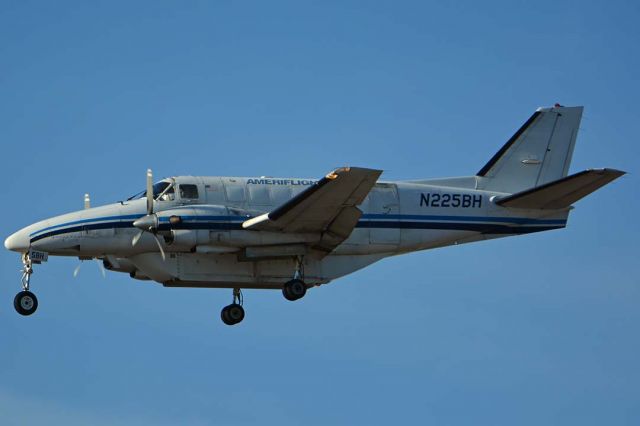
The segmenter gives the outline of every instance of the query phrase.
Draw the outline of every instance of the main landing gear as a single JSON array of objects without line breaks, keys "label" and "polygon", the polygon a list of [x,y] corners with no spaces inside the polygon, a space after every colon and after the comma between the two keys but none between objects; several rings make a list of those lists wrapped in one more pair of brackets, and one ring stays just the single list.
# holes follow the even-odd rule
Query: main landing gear
[{"label": "main landing gear", "polygon": [[36,296],[31,292],[29,290],[30,279],[33,272],[33,263],[28,253],[24,253],[22,256],[23,265],[21,282],[23,290],[16,295],[14,299],[14,307],[19,314],[26,316],[33,314],[36,310],[38,306],[38,302]]},{"label": "main landing gear", "polygon": [[[302,257],[296,257],[296,267],[293,279],[285,283],[282,291],[285,298],[290,301],[294,301],[300,299],[305,296],[308,287],[304,281],[304,265]],[[240,288],[233,288],[233,303],[223,308],[221,312],[221,320],[227,325],[234,325],[239,323],[245,318],[245,312],[243,306],[243,296]]]},{"label": "main landing gear", "polygon": [[307,290],[307,286],[303,280],[304,276],[304,270],[303,257],[300,256],[296,258],[296,268],[293,279],[285,283],[282,291],[285,298],[290,301],[294,301],[300,299],[305,296]]},{"label": "main landing gear", "polygon": [[299,299],[303,297],[306,293],[307,288],[305,283],[299,279],[293,279],[285,283],[282,291],[285,298],[290,301],[294,301]]},{"label": "main landing gear", "polygon": [[221,312],[221,318],[223,322],[227,325],[234,325],[240,323],[244,319],[245,315],[244,310],[242,306],[243,302],[243,298],[241,290],[238,288],[233,288],[233,303],[223,308]]}]

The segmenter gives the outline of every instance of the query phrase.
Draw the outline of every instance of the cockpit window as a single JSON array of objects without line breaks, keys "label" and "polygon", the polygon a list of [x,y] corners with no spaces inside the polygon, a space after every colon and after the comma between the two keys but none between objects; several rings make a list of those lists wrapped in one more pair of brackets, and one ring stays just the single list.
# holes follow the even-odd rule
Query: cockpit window
[{"label": "cockpit window", "polygon": [[189,184],[181,184],[180,186],[179,184],[180,198],[183,199],[198,199],[198,190],[197,185]]},{"label": "cockpit window", "polygon": [[[170,184],[169,182],[162,181],[153,185],[153,198],[156,199],[161,194],[165,191]],[[145,191],[145,195],[146,197],[146,193]]]},{"label": "cockpit window", "polygon": [[[164,181],[154,183],[153,188],[153,198],[157,200],[165,201],[169,201],[175,199],[175,192],[174,185],[170,182]],[[127,199],[128,201],[130,200],[144,198],[146,197],[146,191],[143,191]]]},{"label": "cockpit window", "polygon": [[[171,201],[175,199],[175,192],[174,185],[168,182],[160,182],[154,186],[154,199],[164,201]],[[156,187],[161,184],[165,184],[161,187]]]}]

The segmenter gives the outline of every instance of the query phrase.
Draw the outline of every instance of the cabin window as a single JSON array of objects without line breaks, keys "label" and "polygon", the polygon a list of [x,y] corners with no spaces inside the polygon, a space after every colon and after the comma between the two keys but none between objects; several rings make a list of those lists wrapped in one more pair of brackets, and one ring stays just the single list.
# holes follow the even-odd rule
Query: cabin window
[{"label": "cabin window", "polygon": [[252,185],[248,187],[249,193],[249,198],[251,203],[257,205],[269,205],[270,203],[268,188],[264,185]]},{"label": "cabin window", "polygon": [[210,178],[205,185],[206,198],[208,203],[213,204],[224,204],[226,200],[225,199],[224,189],[222,185],[217,178],[213,179]]},{"label": "cabin window", "polygon": [[224,183],[227,199],[230,203],[243,203],[245,200],[245,186],[238,183],[234,180],[230,180]]},{"label": "cabin window", "polygon": [[197,185],[189,184],[182,184],[180,185],[179,186],[181,199],[198,199],[199,197]]},{"label": "cabin window", "polygon": [[290,187],[286,186],[282,186],[276,185],[278,186],[271,186],[270,188],[271,198],[276,206],[283,204],[291,198],[291,191]]}]

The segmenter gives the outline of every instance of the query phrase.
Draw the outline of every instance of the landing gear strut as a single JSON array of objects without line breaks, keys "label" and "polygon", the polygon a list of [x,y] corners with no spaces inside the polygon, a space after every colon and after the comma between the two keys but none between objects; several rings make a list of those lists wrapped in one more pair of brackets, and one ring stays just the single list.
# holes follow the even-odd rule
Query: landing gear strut
[{"label": "landing gear strut", "polygon": [[296,259],[296,268],[293,279],[285,283],[282,291],[285,298],[290,301],[294,301],[299,299],[305,296],[307,290],[307,286],[303,280],[304,276],[304,270],[303,257],[299,255]]},{"label": "landing gear strut", "polygon": [[33,272],[33,263],[28,253],[24,253],[22,256],[23,265],[21,282],[23,290],[16,295],[14,299],[14,307],[19,314],[26,316],[33,314],[36,310],[38,306],[36,295],[29,291],[30,279]]},{"label": "landing gear strut", "polygon": [[221,312],[221,318],[223,322],[227,325],[234,325],[240,323],[244,319],[245,315],[244,310],[242,306],[243,302],[243,298],[242,294],[241,289],[237,288],[233,288],[233,303],[223,308]]}]

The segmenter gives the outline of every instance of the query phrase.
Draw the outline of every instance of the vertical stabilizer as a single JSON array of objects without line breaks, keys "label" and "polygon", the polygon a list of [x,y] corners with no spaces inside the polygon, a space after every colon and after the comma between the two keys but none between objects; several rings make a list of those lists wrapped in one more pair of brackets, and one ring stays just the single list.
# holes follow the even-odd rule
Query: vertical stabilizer
[{"label": "vertical stabilizer", "polygon": [[478,188],[508,193],[513,193],[540,186],[567,176],[582,115],[583,107],[565,107],[557,105],[555,107],[538,109],[477,174],[479,178]]}]

